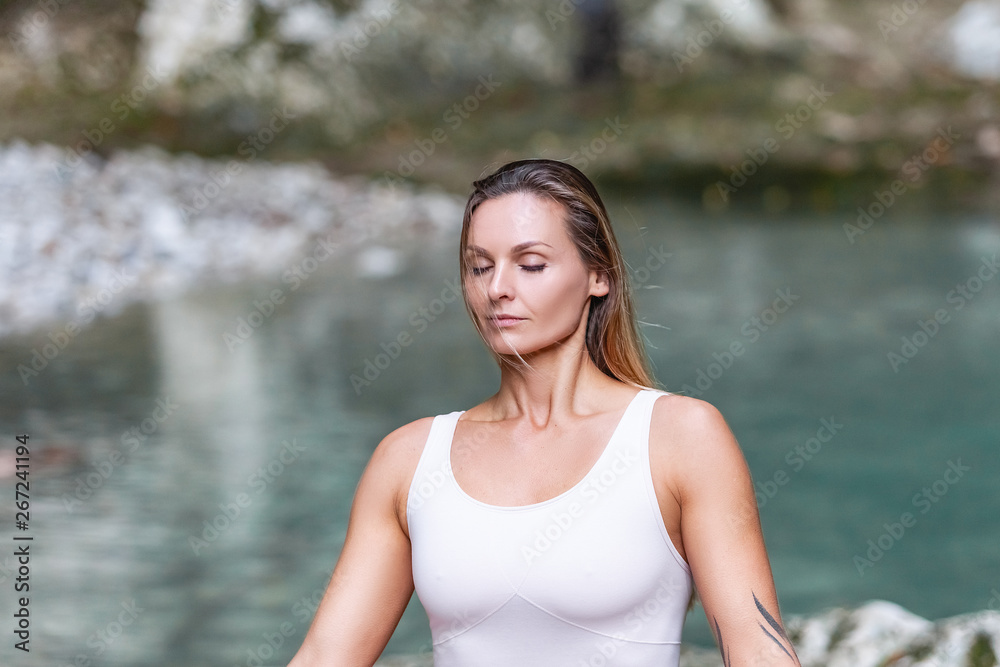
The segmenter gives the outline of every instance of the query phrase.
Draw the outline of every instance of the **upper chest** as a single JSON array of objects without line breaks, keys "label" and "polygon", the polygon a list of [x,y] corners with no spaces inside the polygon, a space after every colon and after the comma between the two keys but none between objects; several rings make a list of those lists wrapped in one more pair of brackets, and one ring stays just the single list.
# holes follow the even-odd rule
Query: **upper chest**
[{"label": "upper chest", "polygon": [[536,428],[522,421],[486,422],[460,420],[456,426],[450,452],[451,467],[457,483],[469,496],[489,504],[508,506],[534,504],[557,496],[578,484],[602,457],[613,437],[619,435],[623,428],[621,413],[595,415]]}]

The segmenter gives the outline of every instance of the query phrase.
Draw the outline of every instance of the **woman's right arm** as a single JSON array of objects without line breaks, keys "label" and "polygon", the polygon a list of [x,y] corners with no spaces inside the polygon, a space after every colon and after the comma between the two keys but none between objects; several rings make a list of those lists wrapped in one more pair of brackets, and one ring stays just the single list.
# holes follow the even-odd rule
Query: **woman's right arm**
[{"label": "woman's right arm", "polygon": [[409,485],[430,429],[430,417],[406,425],[389,434],[376,448],[359,482],[352,507],[344,546],[326,591],[303,643],[288,667],[315,667],[330,665],[341,667],[370,667],[378,658],[393,632],[413,592],[410,543],[406,528],[406,497]]}]

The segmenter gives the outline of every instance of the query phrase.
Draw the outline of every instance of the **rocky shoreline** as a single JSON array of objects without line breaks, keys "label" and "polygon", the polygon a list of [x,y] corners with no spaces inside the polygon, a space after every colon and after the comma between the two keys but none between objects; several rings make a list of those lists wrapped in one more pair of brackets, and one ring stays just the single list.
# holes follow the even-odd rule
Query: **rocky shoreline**
[{"label": "rocky shoreline", "polygon": [[[609,185],[664,190],[714,210],[739,207],[828,211],[870,200],[874,189],[910,175],[906,207],[989,208],[1000,206],[1000,125],[996,122],[1000,7],[986,0],[946,3],[879,1],[847,4],[806,0],[659,0],[620,4],[620,45],[613,76],[581,85],[573,76],[582,26],[574,1],[553,10],[537,4],[377,1],[337,7],[313,0],[196,0],[123,3],[100,0],[89,3],[23,3],[0,16],[8,40],[0,40],[0,141],[21,137],[103,154],[148,143],[204,155],[231,155],[248,147],[275,159],[318,159],[337,172],[444,186],[458,193],[487,165],[527,154],[567,160]],[[955,140],[938,151],[940,131]]]},{"label": "rocky shoreline", "polygon": [[[787,629],[803,667],[992,667],[998,664],[997,655],[1000,651],[1000,612],[993,610],[981,611],[932,622],[913,614],[892,602],[873,600],[853,609],[835,608],[810,617],[793,616],[786,619]],[[680,667],[724,667],[718,650],[684,645],[680,662]],[[378,667],[432,667],[433,662],[429,653],[419,655],[386,657],[377,663]]]},{"label": "rocky shoreline", "polygon": [[[329,259],[379,245],[455,229],[460,224],[462,204],[455,196],[427,188],[418,191],[404,186],[388,186],[358,178],[337,178],[317,163],[274,164],[244,159],[208,160],[190,155],[173,156],[155,147],[116,152],[106,160],[92,155],[85,158],[51,145],[15,141],[0,148],[0,337],[49,327],[54,337],[72,336],[100,316],[113,315],[134,301],[169,298],[214,282],[232,283],[256,276],[279,274],[286,270],[310,271]],[[359,262],[359,275],[391,271],[375,252],[369,262]]]}]

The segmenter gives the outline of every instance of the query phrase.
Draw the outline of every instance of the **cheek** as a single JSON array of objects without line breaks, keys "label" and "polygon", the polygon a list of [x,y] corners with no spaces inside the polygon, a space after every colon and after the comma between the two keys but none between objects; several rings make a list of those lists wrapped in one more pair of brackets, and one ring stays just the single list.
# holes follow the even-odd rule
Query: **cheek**
[{"label": "cheek", "polygon": [[540,304],[544,300],[545,310],[552,313],[576,317],[580,312],[587,297],[588,293],[586,280],[575,277],[552,279],[552,283],[546,286],[547,289],[538,291]]}]

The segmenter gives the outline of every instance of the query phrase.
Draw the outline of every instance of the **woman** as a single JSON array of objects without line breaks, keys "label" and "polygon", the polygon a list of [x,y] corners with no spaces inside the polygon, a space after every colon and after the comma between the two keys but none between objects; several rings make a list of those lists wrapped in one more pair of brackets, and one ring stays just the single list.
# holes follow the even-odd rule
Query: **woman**
[{"label": "woman", "polygon": [[551,160],[527,160],[510,163],[476,184],[466,207],[461,236],[460,269],[467,309],[502,371],[497,394],[469,410],[414,421],[389,434],[377,447],[357,489],[344,548],[315,619],[291,667],[373,665],[389,638],[415,588],[430,619],[436,666],[677,665],[682,623],[696,585],[726,665],[799,665],[783,629],[748,469],[737,443],[719,412],[706,402],[652,389],[621,255],[601,199],[589,180],[573,166]]}]

